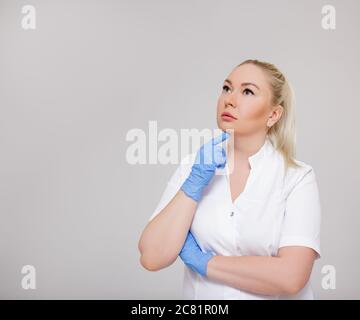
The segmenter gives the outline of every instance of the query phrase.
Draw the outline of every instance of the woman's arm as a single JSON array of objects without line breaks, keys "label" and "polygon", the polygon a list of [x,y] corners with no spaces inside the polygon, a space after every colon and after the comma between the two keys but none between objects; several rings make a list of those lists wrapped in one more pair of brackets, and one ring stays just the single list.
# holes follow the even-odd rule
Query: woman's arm
[{"label": "woman's arm", "polygon": [[203,190],[208,184],[214,176],[216,168],[224,168],[226,160],[225,151],[221,145],[222,142],[229,138],[230,135],[226,132],[222,132],[220,135],[210,140],[201,147],[197,153],[195,161],[187,178],[181,186],[179,190],[163,210],[153,219],[149,223],[144,230],[140,238],[138,246],[141,254],[140,263],[148,270],[155,271],[168,266],[176,260],[181,250],[186,238],[192,222],[198,201],[201,199]]},{"label": "woman's arm", "polygon": [[295,294],[301,290],[306,284],[310,277],[314,261],[316,257],[316,252],[311,248],[299,246],[289,246],[280,248],[276,257],[268,256],[215,256],[209,260],[207,267],[207,277],[236,288],[257,294],[270,295]]},{"label": "woman's arm", "polygon": [[138,245],[141,256],[140,261],[143,267],[151,271],[156,271],[172,264],[176,259],[183,245],[194,216],[196,210],[197,202],[188,196],[180,189],[164,209],[151,220],[142,232]]}]

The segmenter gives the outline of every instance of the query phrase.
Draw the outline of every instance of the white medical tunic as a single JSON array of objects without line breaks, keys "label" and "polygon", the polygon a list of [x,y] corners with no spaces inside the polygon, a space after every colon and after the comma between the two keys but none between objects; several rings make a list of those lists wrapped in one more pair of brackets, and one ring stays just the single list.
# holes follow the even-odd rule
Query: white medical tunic
[{"label": "white medical tunic", "polygon": [[[243,192],[233,202],[231,198],[229,174],[229,168],[227,164],[224,169],[218,169],[208,186],[204,189],[202,197],[198,204],[190,230],[203,251],[213,251],[216,255],[231,256],[276,256],[279,248],[285,246],[303,246],[313,248],[317,253],[317,260],[320,256],[320,237],[321,209],[318,188],[314,170],[310,165],[298,160],[294,160],[302,167],[298,168],[290,167],[286,175],[282,153],[275,149],[268,137],[262,147],[248,159],[251,169]],[[202,276],[193,271],[184,264],[183,295],[184,299],[300,299],[314,299],[310,281],[297,295],[281,296],[260,295],[229,286]],[[196,157],[196,152],[185,157],[175,171],[169,181],[156,208],[148,221],[153,218],[165,207],[178,191],[190,173],[191,169]]]}]

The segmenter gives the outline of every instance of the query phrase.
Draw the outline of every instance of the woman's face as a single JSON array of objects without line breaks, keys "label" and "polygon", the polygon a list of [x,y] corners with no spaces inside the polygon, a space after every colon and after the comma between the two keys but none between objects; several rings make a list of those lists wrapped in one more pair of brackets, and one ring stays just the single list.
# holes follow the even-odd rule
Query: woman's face
[{"label": "woman's face", "polygon": [[[275,121],[268,122],[272,114],[271,100],[272,94],[265,75],[259,67],[251,64],[246,64],[235,68],[229,75],[223,84],[222,91],[217,104],[217,123],[219,128],[223,130],[233,129],[235,134],[244,135],[250,135],[260,131],[267,132],[267,123],[271,124]],[[222,115],[225,111],[234,117],[233,118]],[[272,119],[277,117],[275,114]]]}]

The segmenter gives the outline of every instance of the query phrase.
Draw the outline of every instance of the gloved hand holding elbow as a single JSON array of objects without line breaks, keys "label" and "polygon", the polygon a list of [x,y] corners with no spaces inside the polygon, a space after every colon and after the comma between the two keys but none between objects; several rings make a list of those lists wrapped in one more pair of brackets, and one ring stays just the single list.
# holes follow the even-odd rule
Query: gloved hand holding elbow
[{"label": "gloved hand holding elbow", "polygon": [[186,239],[182,249],[179,254],[180,257],[186,265],[194,271],[205,277],[207,274],[207,266],[209,261],[215,254],[211,252],[203,252],[196,241],[191,232],[189,231]]},{"label": "gloved hand holding elbow", "polygon": [[201,147],[197,153],[197,155],[188,178],[185,181],[181,187],[185,194],[193,199],[198,202],[201,198],[202,192],[204,188],[208,185],[215,173],[216,168],[224,168],[226,161],[226,154],[224,149],[221,145],[222,142],[230,137],[230,134],[226,132],[222,132],[222,134],[212,139]]}]

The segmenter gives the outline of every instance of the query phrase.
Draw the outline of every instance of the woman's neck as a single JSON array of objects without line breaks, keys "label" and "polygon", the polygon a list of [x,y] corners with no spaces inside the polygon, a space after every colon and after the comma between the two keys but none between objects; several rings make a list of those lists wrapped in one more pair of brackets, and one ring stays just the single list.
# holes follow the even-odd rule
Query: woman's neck
[{"label": "woman's neck", "polygon": [[[234,155],[235,159],[243,160],[247,159],[259,151],[264,144],[267,137],[263,135],[249,136],[241,136],[237,134],[230,137],[229,143],[227,145],[227,154],[230,156]],[[233,137],[233,141],[231,140]]]}]

